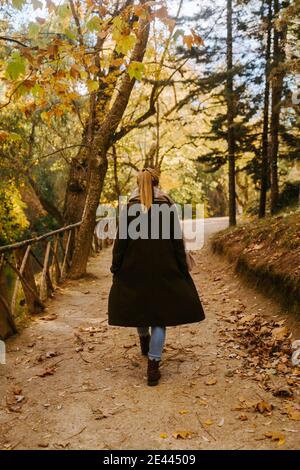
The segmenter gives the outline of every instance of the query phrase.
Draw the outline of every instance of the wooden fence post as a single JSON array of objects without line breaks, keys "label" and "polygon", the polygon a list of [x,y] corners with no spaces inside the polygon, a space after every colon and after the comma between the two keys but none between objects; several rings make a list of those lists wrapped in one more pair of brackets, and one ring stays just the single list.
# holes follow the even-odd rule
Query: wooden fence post
[{"label": "wooden fence post", "polygon": [[[25,250],[24,252],[24,249],[15,250],[15,256],[17,268],[18,268],[21,274],[23,274],[25,270],[30,252],[31,248],[31,245],[28,245]],[[17,276],[16,280],[12,297],[11,304],[11,309],[12,315],[15,315],[16,311],[16,304],[20,286],[20,278],[18,277]],[[26,297],[25,293],[26,287],[25,286],[25,290],[23,287],[23,291],[26,299]]]},{"label": "wooden fence post", "polygon": [[51,292],[53,292],[54,289],[52,283],[49,272],[49,265],[48,267],[51,245],[51,241],[48,241],[46,245],[43,267],[41,278],[40,291],[40,297],[42,301],[46,300]]},{"label": "wooden fence post", "polygon": [[59,235],[56,235],[55,237],[53,249],[51,245],[51,249],[53,254],[53,258],[52,265],[50,271],[51,275],[52,273],[52,278],[56,284],[60,283],[62,277],[61,268],[59,261]]}]

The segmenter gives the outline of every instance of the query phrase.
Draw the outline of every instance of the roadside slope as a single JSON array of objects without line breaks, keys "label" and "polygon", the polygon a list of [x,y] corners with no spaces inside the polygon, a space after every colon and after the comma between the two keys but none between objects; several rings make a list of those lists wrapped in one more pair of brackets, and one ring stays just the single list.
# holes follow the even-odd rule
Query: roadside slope
[{"label": "roadside slope", "polygon": [[272,217],[242,225],[235,228],[230,228],[216,234],[212,239],[212,248],[214,252],[226,255],[229,260],[235,263],[236,270],[255,283],[259,289],[271,294],[284,305],[297,311],[300,305],[300,214]]}]

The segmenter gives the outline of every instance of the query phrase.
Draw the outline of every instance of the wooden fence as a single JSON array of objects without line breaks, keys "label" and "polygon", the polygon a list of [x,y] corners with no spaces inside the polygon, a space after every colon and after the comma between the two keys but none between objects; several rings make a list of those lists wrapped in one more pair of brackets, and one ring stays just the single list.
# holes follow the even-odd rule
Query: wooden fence
[{"label": "wooden fence", "polygon": [[[18,332],[15,319],[20,310],[25,309],[26,313],[35,314],[42,312],[45,308],[45,301],[52,296],[56,286],[64,280],[71,266],[72,257],[77,235],[81,222],[73,224],[31,239],[0,247],[0,339],[4,339]],[[112,242],[111,238],[99,240],[94,234],[91,250],[91,254],[96,254],[104,247]]]}]

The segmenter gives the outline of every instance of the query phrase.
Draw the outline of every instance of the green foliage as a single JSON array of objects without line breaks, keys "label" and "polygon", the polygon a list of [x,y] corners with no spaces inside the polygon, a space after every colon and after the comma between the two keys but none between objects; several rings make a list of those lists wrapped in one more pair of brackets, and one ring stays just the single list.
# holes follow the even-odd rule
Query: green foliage
[{"label": "green foliage", "polygon": [[89,31],[93,32],[101,29],[102,23],[98,16],[94,16],[87,22],[86,26]]},{"label": "green foliage", "polygon": [[0,186],[0,245],[3,245],[11,243],[21,237],[24,231],[28,226],[28,222],[25,216],[23,211],[24,205],[21,201],[16,188],[12,188],[10,184],[10,189],[4,188],[3,183]]},{"label": "green foliage", "polygon": [[134,78],[138,80],[140,80],[142,79],[142,75],[144,71],[145,67],[143,63],[134,61],[132,62],[131,62],[127,70],[128,70],[128,73],[131,79]]},{"label": "green foliage", "polygon": [[135,44],[136,40],[135,36],[131,34],[131,35],[124,36],[120,38],[117,44],[116,50],[119,54],[123,54],[125,55],[129,53],[133,48]]},{"label": "green foliage", "polygon": [[26,2],[26,0],[12,0],[12,3],[13,7],[19,10],[21,10],[25,4]]},{"label": "green foliage", "polygon": [[21,56],[19,51],[14,51],[11,56],[11,58],[8,63],[6,70],[6,74],[9,78],[13,80],[18,80],[19,76],[24,74],[26,70],[26,60]]}]

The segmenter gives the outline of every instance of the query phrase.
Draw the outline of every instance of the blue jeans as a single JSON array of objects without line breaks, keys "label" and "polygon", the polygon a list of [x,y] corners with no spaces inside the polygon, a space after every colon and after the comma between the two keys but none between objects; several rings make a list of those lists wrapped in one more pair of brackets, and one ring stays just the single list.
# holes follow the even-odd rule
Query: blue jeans
[{"label": "blue jeans", "polygon": [[[151,337],[149,351],[148,355],[149,359],[159,361],[161,360],[162,352],[165,340],[166,331],[166,327],[161,327],[157,326],[159,327],[151,327]],[[139,336],[145,336],[149,335],[149,327],[139,327],[137,328]]]}]

